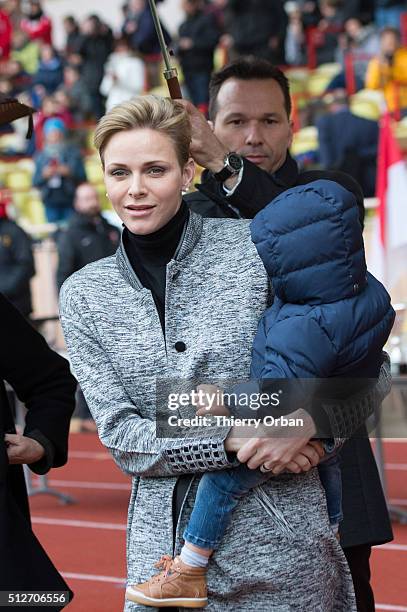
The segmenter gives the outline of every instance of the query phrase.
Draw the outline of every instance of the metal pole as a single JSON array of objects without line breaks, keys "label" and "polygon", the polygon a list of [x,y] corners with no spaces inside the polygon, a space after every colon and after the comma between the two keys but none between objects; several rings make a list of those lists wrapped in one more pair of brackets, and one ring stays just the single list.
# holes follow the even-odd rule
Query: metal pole
[{"label": "metal pole", "polygon": [[166,80],[171,99],[182,99],[182,95],[178,79],[177,69],[171,65],[170,55],[167,48],[158,14],[154,0],[148,0],[149,5],[154,23],[165,65],[164,76]]}]

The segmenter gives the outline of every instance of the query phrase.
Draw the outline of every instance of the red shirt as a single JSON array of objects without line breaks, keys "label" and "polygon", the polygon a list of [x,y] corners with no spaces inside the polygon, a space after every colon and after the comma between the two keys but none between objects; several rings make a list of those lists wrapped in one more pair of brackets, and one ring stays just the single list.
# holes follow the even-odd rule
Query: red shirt
[{"label": "red shirt", "polygon": [[40,40],[46,44],[52,44],[51,40],[52,28],[51,20],[47,16],[43,15],[39,18],[41,19],[32,20],[25,18],[21,19],[20,26],[21,30],[27,34],[31,40]]},{"label": "red shirt", "polygon": [[0,9],[0,60],[8,59],[10,51],[12,30],[11,22],[8,15]]}]

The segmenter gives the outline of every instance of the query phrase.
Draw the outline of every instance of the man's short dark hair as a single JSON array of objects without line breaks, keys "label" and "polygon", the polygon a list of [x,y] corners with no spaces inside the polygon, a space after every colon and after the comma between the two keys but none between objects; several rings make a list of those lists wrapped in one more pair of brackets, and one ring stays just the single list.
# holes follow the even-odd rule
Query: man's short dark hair
[{"label": "man's short dark hair", "polygon": [[266,60],[252,57],[241,58],[227,65],[219,71],[213,74],[210,81],[209,90],[209,118],[214,121],[218,110],[217,105],[217,99],[219,91],[223,83],[229,79],[233,78],[246,81],[255,80],[264,80],[273,79],[277,82],[281,89],[284,97],[284,106],[288,117],[290,117],[292,107],[288,80],[281,70]]}]

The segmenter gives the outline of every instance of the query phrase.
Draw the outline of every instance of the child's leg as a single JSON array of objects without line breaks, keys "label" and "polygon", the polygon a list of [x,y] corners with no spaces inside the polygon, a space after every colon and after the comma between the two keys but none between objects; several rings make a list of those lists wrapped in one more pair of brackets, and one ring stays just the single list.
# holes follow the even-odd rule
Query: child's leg
[{"label": "child's leg", "polygon": [[336,534],[338,531],[339,523],[341,522],[343,517],[342,508],[342,483],[340,463],[340,458],[337,454],[323,462],[318,465],[318,470],[321,482],[325,490],[326,495],[329,519],[332,529]]},{"label": "child's leg", "polygon": [[236,468],[214,472],[207,472],[202,476],[189,522],[183,535],[186,542],[186,547],[208,559],[213,550],[218,548],[231,518],[231,514],[241,498],[248,493],[250,489],[266,481],[273,475],[269,472],[265,474],[259,470],[252,470],[243,464]]},{"label": "child's leg", "polygon": [[234,469],[204,474],[199,485],[194,507],[190,520],[184,535],[186,542],[179,556],[174,559],[163,557],[156,566],[164,567],[162,572],[143,583],[130,586],[126,589],[126,599],[148,606],[158,608],[172,606],[191,608],[201,608],[207,606],[206,567],[210,555],[219,544],[230,520],[232,511],[242,496],[255,486],[269,479],[271,474],[249,469],[243,464]]}]

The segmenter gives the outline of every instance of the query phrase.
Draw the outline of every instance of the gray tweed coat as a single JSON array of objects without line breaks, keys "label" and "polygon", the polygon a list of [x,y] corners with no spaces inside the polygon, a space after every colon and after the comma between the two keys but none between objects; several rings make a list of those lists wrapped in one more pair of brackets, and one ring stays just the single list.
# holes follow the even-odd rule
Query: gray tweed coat
[{"label": "gray tweed coat", "polygon": [[[129,584],[143,581],[154,573],[153,565],[162,555],[180,552],[180,538],[192,507],[200,472],[225,468],[231,465],[223,443],[229,429],[207,427],[203,434],[192,439],[157,438],[155,424],[155,377],[202,378],[247,377],[250,369],[251,347],[258,321],[269,300],[268,279],[250,238],[248,220],[204,219],[192,213],[174,259],[167,265],[166,314],[166,333],[164,338],[151,292],[140,285],[121,246],[116,255],[89,265],[69,278],[63,286],[60,301],[61,320],[73,368],[97,424],[100,437],[121,469],[134,477],[128,515],[127,558]],[[253,490],[238,506],[221,547],[211,559],[208,572],[209,612],[289,611],[352,612],[355,608],[352,583],[344,555],[329,526],[324,493],[316,469],[301,475],[284,474]],[[183,473],[196,474],[183,506],[177,530],[177,544],[173,551],[172,496],[177,477]],[[143,606],[126,602],[125,611],[148,610]],[[184,352],[177,352],[175,345],[179,342],[186,344]]]}]

